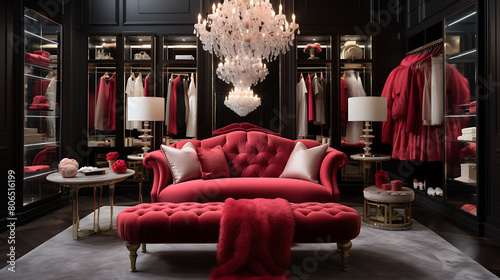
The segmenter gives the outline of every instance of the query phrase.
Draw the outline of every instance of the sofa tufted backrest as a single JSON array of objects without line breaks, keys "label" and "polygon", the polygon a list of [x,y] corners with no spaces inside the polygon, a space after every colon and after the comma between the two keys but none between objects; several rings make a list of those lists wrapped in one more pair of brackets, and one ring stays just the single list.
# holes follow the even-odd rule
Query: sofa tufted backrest
[{"label": "sofa tufted backrest", "polygon": [[248,123],[244,122],[242,123],[233,123],[224,127],[218,129],[212,132],[213,137],[229,133],[235,131],[244,131],[248,132],[253,131],[258,131],[274,135],[279,136],[280,134],[264,128]]},{"label": "sofa tufted backrest", "polygon": [[252,132],[237,131],[203,140],[184,140],[171,145],[180,149],[187,142],[191,142],[196,147],[211,148],[221,144],[229,166],[231,177],[279,177],[283,171],[290,155],[297,141],[303,142],[308,148],[320,145],[320,143],[312,140],[292,140],[281,137],[260,132]]}]

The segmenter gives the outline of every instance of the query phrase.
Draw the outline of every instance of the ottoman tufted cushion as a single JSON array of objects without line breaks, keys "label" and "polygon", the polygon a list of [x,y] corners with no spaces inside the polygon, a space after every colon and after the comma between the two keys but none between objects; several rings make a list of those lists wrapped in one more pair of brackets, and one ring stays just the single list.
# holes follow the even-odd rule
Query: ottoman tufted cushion
[{"label": "ottoman tufted cushion", "polygon": [[[122,211],[117,218],[117,226],[118,234],[123,240],[139,243],[217,243],[219,235],[219,224],[224,203],[220,202],[208,203],[198,203],[189,202],[185,203],[165,203],[141,204]],[[294,242],[331,242],[348,241],[358,236],[360,229],[360,216],[357,211],[349,207],[335,203],[289,203],[295,217],[296,225]]]},{"label": "ottoman tufted cushion", "polygon": [[401,191],[393,191],[383,190],[378,188],[374,186],[364,189],[364,198],[368,200],[379,202],[394,203],[410,202],[414,200],[414,191],[407,187],[403,187]]}]

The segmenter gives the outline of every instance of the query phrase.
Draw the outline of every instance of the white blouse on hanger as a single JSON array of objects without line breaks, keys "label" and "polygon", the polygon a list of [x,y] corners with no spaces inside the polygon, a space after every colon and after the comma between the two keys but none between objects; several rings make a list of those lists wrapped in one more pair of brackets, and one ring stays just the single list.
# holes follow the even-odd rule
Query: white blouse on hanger
[{"label": "white blouse on hanger", "polygon": [[188,94],[189,102],[188,100],[189,108],[189,112],[187,121],[187,125],[186,136],[196,138],[197,136],[197,91],[196,86],[194,80],[194,76],[192,75],[188,90]]},{"label": "white blouse on hanger", "polygon": [[134,93],[135,87],[135,82],[132,76],[132,74],[127,80],[126,88],[125,93],[127,99],[126,102],[125,114],[126,124],[126,128],[127,130],[131,130],[134,129],[134,122],[132,121],[128,121],[127,107],[128,105],[128,97],[135,97]]},{"label": "white blouse on hanger", "polygon": [[307,97],[306,99],[307,92],[307,88],[303,76],[297,85],[296,93],[297,95],[296,99],[297,107],[296,111],[297,113],[297,138],[306,137],[308,133],[308,126],[307,103]]},{"label": "white blouse on hanger", "polygon": [[[354,97],[362,97],[366,96],[362,83],[360,78],[356,76],[356,74],[353,70],[345,71],[346,78],[344,79],[348,87],[347,90],[347,98]],[[352,144],[356,144],[360,139],[362,132],[363,127],[363,123],[358,121],[354,122],[348,120],[346,128],[346,137],[345,142]]]}]

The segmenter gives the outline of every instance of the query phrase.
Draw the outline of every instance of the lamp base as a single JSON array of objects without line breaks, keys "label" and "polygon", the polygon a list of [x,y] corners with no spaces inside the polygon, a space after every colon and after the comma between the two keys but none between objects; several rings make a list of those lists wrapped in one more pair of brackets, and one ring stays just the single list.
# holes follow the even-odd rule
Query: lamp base
[{"label": "lamp base", "polygon": [[369,121],[365,121],[365,127],[363,130],[364,134],[359,137],[364,138],[365,147],[363,148],[364,152],[362,155],[362,157],[376,157],[376,155],[372,154],[370,145],[372,144],[372,140],[375,136],[370,134],[373,130],[369,127],[371,126]]},{"label": "lamp base", "polygon": [[149,123],[150,122],[146,121],[144,123],[144,128],[140,130],[143,133],[138,137],[142,139],[141,145],[142,144],[143,145],[142,150],[143,150],[143,154],[140,155],[144,156],[147,155],[147,154],[150,149],[149,145],[151,144],[150,139],[154,137],[151,135],[149,135],[149,132],[151,132],[151,129],[149,129]]}]

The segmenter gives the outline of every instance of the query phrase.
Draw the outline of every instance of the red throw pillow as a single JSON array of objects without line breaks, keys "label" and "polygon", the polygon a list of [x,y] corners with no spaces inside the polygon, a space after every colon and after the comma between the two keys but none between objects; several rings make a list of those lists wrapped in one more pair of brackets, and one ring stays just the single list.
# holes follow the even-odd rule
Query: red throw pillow
[{"label": "red throw pillow", "polygon": [[197,148],[197,152],[201,171],[202,175],[202,179],[207,179],[222,178],[229,177],[229,170],[224,151],[220,145],[210,149],[204,148]]},{"label": "red throw pillow", "polygon": [[[378,170],[375,174],[375,186],[379,188],[384,189],[383,186],[383,184],[390,184],[391,182],[390,178],[387,172],[383,170]],[[390,191],[390,188],[389,189]]]}]

